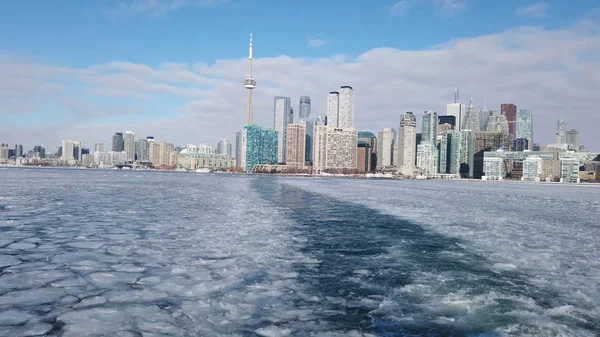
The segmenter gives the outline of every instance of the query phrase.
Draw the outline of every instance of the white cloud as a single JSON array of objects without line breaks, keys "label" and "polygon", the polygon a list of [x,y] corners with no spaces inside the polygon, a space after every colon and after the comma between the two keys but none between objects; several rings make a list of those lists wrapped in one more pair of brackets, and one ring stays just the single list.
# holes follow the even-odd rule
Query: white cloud
[{"label": "white cloud", "polygon": [[[534,111],[536,141],[544,143],[553,142],[556,119],[565,118],[569,128],[580,129],[582,142],[589,148],[600,149],[600,135],[595,131],[600,119],[596,113],[600,103],[597,93],[600,83],[600,32],[597,20],[585,20],[568,29],[547,30],[537,27],[523,27],[496,34],[456,40],[424,50],[372,49],[356,57],[341,55],[319,58],[297,58],[285,56],[254,59],[254,74],[258,83],[254,93],[254,119],[258,125],[272,126],[273,95],[291,96],[296,110],[300,94],[312,96],[312,116],[324,115],[327,93],[344,85],[352,85],[355,90],[355,124],[359,129],[377,132],[384,127],[398,127],[400,114],[405,111],[414,111],[420,117],[422,111],[432,109],[444,114],[445,104],[453,98],[454,87],[459,87],[463,101],[473,96],[480,108],[486,96],[488,107],[499,109],[500,103],[514,102],[520,108],[528,108]],[[246,92],[242,85],[248,61],[241,54],[239,59],[218,61],[212,64],[180,64],[166,63],[155,66],[125,62],[116,62],[84,68],[64,68],[0,57],[0,115],[5,115],[7,106],[13,105],[15,114],[35,111],[37,103],[50,104],[77,118],[57,120],[49,111],[47,117],[54,122],[43,128],[28,127],[26,122],[0,122],[0,142],[23,143],[30,148],[35,141],[58,146],[63,136],[79,140],[88,146],[100,141],[109,142],[113,132],[121,130],[133,130],[139,136],[149,135],[178,144],[207,142],[214,145],[220,138],[226,137],[233,141],[236,132],[245,122]],[[121,116],[118,122],[111,119],[116,116]]]},{"label": "white cloud", "polygon": [[120,2],[116,8],[109,10],[108,14],[112,16],[125,16],[148,15],[155,17],[160,17],[168,13],[188,6],[199,7],[215,7],[226,3],[230,0],[133,0],[125,2]]},{"label": "white cloud", "polygon": [[434,7],[437,15],[441,17],[451,17],[459,14],[467,9],[467,0],[400,0],[393,4],[390,9],[390,15],[395,16],[404,16],[408,14],[413,7],[420,5],[429,5]]},{"label": "white cloud", "polygon": [[325,40],[312,38],[308,40],[308,48],[319,47],[327,45],[329,42]]},{"label": "white cloud", "polygon": [[538,17],[543,17],[547,15],[548,4],[545,2],[541,1],[527,6],[519,6],[515,11],[515,15],[519,16]]}]

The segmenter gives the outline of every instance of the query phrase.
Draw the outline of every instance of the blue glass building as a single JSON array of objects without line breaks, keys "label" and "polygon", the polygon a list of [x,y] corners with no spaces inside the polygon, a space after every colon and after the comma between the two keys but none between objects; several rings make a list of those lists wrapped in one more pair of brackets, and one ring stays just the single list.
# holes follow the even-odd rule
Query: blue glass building
[{"label": "blue glass building", "polygon": [[264,129],[259,126],[245,126],[243,130],[243,138],[245,138],[245,149],[245,171],[249,172],[253,170],[254,165],[261,164],[277,164],[278,154],[278,133],[276,130],[268,129]]},{"label": "blue glass building", "polygon": [[261,164],[277,164],[278,160],[278,131],[270,129],[262,129],[262,139]]}]

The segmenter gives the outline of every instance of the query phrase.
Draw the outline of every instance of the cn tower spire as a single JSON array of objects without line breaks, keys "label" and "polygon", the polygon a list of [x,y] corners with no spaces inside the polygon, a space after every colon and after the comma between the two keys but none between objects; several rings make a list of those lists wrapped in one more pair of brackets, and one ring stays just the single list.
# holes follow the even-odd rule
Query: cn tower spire
[{"label": "cn tower spire", "polygon": [[247,114],[247,125],[252,125],[252,90],[256,87],[256,82],[252,75],[252,66],[253,52],[252,37],[252,33],[250,33],[249,54],[249,66],[248,73],[246,77],[244,82],[244,86],[248,91]]}]

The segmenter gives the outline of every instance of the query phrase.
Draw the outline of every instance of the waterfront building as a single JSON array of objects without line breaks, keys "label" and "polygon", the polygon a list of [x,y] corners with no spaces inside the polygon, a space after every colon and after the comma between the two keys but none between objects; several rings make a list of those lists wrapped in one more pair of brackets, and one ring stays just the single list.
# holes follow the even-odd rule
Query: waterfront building
[{"label": "waterfront building", "polygon": [[250,173],[255,165],[264,164],[277,164],[279,151],[278,152],[279,136],[277,130],[266,130],[259,126],[252,125],[243,127],[241,134],[241,147],[239,163],[239,167]]},{"label": "waterfront building", "polygon": [[120,152],[124,151],[124,140],[123,133],[119,132],[115,132],[115,133],[112,138],[112,151],[115,152]]},{"label": "waterfront building", "polygon": [[523,175],[521,179],[523,181],[529,181],[538,182],[541,180],[543,160],[540,156],[533,156],[526,158],[523,162]]},{"label": "waterfront building", "polygon": [[413,176],[416,160],[416,155],[415,151],[416,147],[416,118],[412,112],[406,112],[401,118],[399,135],[398,140],[398,161],[399,171],[402,175],[409,176]]},{"label": "waterfront building", "polygon": [[94,152],[104,152],[104,143],[95,143],[94,148]]},{"label": "waterfront building", "polygon": [[149,150],[149,160],[153,165],[154,166],[160,166],[161,159],[160,154],[160,144],[152,138],[150,139],[147,138]]},{"label": "waterfront building", "polygon": [[[367,144],[362,147],[367,150],[369,154],[364,154],[368,157],[364,159],[368,161],[368,165],[365,169],[366,172],[371,172],[376,170],[377,162],[377,152],[378,140],[372,132],[366,131],[359,131],[358,134],[358,143],[363,143]],[[362,162],[357,158],[357,164],[360,168]]]},{"label": "waterfront building", "polygon": [[215,153],[210,146],[204,144],[200,145],[194,145],[188,144],[185,148],[178,152],[176,161],[178,169],[194,170],[203,168],[207,168],[213,170],[226,170],[234,165],[234,160],[228,154]]},{"label": "waterfront building", "polygon": [[510,133],[513,137],[517,137],[515,128],[517,117],[517,108],[515,104],[511,103],[503,103],[505,104],[501,104],[501,110],[500,115],[502,115],[506,117],[507,122],[509,131],[507,132]]},{"label": "waterfront building", "polygon": [[131,131],[127,131],[125,132],[124,141],[124,151],[126,152],[127,156],[127,162],[131,163],[135,161],[135,133]]},{"label": "waterfront building", "polygon": [[510,150],[514,140],[513,136],[509,133],[481,131],[474,134],[474,158],[473,177],[476,179],[480,179],[483,175],[483,167],[484,153],[487,151],[494,151],[501,149],[506,151]]},{"label": "waterfront building", "polygon": [[311,108],[311,98],[308,96],[300,96],[299,105],[299,120],[302,122],[306,122],[310,118]]},{"label": "waterfront building", "polygon": [[34,146],[33,151],[33,158],[38,159],[43,159],[46,157],[45,154],[45,148],[42,146]]},{"label": "waterfront building", "polygon": [[336,128],[328,126],[315,126],[315,131],[313,151],[314,160],[313,161],[313,169],[314,173],[328,172],[341,173],[347,171],[354,171],[357,166],[356,160],[357,152],[357,140],[358,134],[355,128]]},{"label": "waterfront building", "polygon": [[437,148],[435,143],[431,143],[428,141],[422,141],[417,147],[417,167],[422,170],[424,175],[431,176],[437,173]]},{"label": "waterfront building", "polygon": [[[474,147],[473,132],[469,130],[458,131],[456,130],[451,130],[441,137],[438,157],[439,159],[439,174],[445,174],[460,175],[461,177],[468,178],[472,178],[474,169]],[[482,165],[483,163],[483,156],[482,158]]]},{"label": "waterfront building", "polygon": [[289,97],[282,97],[278,96],[274,98],[274,110],[273,129],[278,132],[278,163],[286,163],[287,147],[287,130],[288,124],[293,123],[293,110],[291,106],[291,101]]},{"label": "waterfront building", "polygon": [[379,170],[393,166],[394,152],[396,134],[392,128],[385,128],[378,134],[377,141],[377,170]]},{"label": "waterfront building", "polygon": [[64,139],[63,138],[62,144],[61,159],[65,161],[71,161],[80,160],[81,158],[81,144],[80,142]]},{"label": "waterfront building", "polygon": [[580,161],[576,158],[568,157],[560,158],[560,165],[561,169],[560,173],[560,183],[580,183],[579,171]]},{"label": "waterfront building", "polygon": [[117,165],[122,165],[126,164],[127,160],[127,155],[125,151],[119,152],[110,151],[106,152],[93,152],[93,166],[100,167],[108,168],[113,167]]},{"label": "waterfront building", "polygon": [[534,139],[533,128],[533,121],[532,114],[531,110],[527,109],[519,109],[517,116],[517,138],[523,138],[528,139],[529,146],[531,151]]},{"label": "waterfront building", "polygon": [[0,146],[0,162],[2,162],[3,163],[8,161],[9,157],[9,145],[7,144],[1,143]]},{"label": "waterfront building", "polygon": [[138,162],[149,162],[150,160],[149,143],[147,139],[146,139],[140,138],[142,139],[138,139],[135,143],[135,160]]},{"label": "waterfront building", "polygon": [[[175,164],[172,157],[171,158],[172,151],[173,153],[175,149],[174,144],[168,143],[164,141],[160,143],[159,148],[159,162],[158,166],[162,166],[173,167]],[[156,163],[154,163],[154,166],[156,166]]]},{"label": "waterfront building", "polygon": [[18,145],[15,145],[15,159],[17,159],[23,157],[23,147],[24,146],[16,144]]},{"label": "waterfront building", "polygon": [[288,168],[303,169],[305,165],[305,154],[306,132],[306,128],[305,124],[288,124],[287,135],[287,154],[286,156],[287,160],[286,164]]},{"label": "waterfront building", "polygon": [[484,163],[483,167],[484,175],[480,178],[483,180],[503,180],[506,175],[505,164],[503,158],[493,157],[485,157],[483,163]]},{"label": "waterfront building", "polygon": [[[363,140],[362,141],[359,137],[357,147],[357,166],[356,168],[359,173],[363,173],[370,172],[372,165],[371,163],[373,155],[373,148],[370,142]],[[358,136],[360,137],[360,132]]]}]

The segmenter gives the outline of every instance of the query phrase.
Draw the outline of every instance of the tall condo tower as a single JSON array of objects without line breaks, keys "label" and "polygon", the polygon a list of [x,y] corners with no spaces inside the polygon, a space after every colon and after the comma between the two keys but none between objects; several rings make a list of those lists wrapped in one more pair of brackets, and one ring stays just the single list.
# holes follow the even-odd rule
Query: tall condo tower
[{"label": "tall condo tower", "polygon": [[252,33],[250,33],[249,54],[249,70],[244,82],[244,86],[248,91],[247,114],[247,125],[252,125],[252,90],[256,87],[256,82],[252,75]]}]

